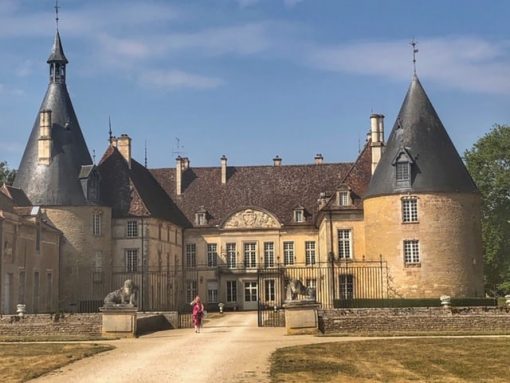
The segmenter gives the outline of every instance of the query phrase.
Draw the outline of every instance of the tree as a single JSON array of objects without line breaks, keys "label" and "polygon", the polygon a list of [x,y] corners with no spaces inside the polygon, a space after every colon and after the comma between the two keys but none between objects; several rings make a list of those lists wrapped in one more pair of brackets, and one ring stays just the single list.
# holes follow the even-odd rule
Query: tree
[{"label": "tree", "polygon": [[504,125],[495,125],[492,130],[474,144],[471,150],[467,150],[464,155],[467,167],[481,193],[482,201],[482,235],[484,250],[484,265],[485,285],[488,292],[499,294],[510,294],[510,126]]},{"label": "tree", "polygon": [[13,169],[9,169],[8,165],[6,161],[0,161],[0,185],[4,183],[11,185],[12,185],[13,182],[16,174],[16,170]]}]

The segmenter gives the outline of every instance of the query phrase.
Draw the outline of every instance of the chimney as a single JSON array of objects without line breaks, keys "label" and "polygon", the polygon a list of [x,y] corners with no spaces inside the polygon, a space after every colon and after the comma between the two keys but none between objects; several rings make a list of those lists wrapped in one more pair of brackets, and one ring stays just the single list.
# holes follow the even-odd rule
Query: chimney
[{"label": "chimney", "polygon": [[222,184],[226,184],[227,182],[227,158],[224,154],[220,159],[221,167],[221,182]]},{"label": "chimney", "polygon": [[324,159],[322,155],[323,154],[317,153],[319,154],[316,154],[314,158],[316,166],[317,165],[319,165],[323,163],[323,159]]},{"label": "chimney", "polygon": [[282,160],[277,154],[273,159],[274,166],[276,167],[280,167],[281,165]]},{"label": "chimney", "polygon": [[190,161],[188,157],[183,157],[182,160],[182,167],[183,171],[188,169],[190,166]]},{"label": "chimney", "polygon": [[52,110],[41,110],[39,118],[39,128],[38,151],[38,163],[44,165],[50,165],[52,157],[52,139],[51,135],[52,121]]},{"label": "chimney", "polygon": [[371,126],[370,136],[371,138],[371,142],[370,144],[372,153],[372,174],[373,174],[382,155],[384,144],[384,115],[380,114],[373,114],[370,116]]},{"label": "chimney", "polygon": [[131,138],[126,134],[121,134],[121,136],[117,138],[117,142],[116,144],[117,148],[122,155],[125,159],[128,164],[128,166],[131,170]]},{"label": "chimney", "polygon": [[183,164],[183,160],[179,155],[176,159],[176,195],[179,196],[182,194],[182,178]]}]

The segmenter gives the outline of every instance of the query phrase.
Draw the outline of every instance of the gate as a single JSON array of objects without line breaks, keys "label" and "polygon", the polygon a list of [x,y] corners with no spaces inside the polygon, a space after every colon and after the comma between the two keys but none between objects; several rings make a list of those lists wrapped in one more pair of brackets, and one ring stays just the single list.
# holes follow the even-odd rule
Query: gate
[{"label": "gate", "polygon": [[[388,284],[387,264],[382,261],[337,261],[331,264],[316,266],[304,265],[278,266],[273,268],[259,269],[257,273],[258,283],[258,327],[280,327],[285,326],[285,319],[283,305],[288,296],[287,288],[290,281],[295,280],[300,281],[305,288],[314,288],[316,301],[322,309],[326,309],[338,306],[338,301],[360,299],[387,298]],[[305,297],[298,295],[298,299]]]}]

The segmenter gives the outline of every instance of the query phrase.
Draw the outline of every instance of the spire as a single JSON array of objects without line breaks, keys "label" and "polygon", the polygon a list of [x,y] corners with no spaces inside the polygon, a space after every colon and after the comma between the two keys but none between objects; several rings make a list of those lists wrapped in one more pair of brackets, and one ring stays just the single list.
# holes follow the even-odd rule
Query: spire
[{"label": "spire", "polygon": [[56,23],[56,29],[58,33],[58,29],[59,15],[58,17],[59,9],[58,0],[55,1],[55,5],[54,9],[55,7],[56,19],[55,17]]},{"label": "spire", "polygon": [[416,47],[417,43],[414,38],[413,39],[410,43],[411,47],[412,45],[413,63],[413,72],[416,77],[416,52],[417,54],[419,50]]},{"label": "spire", "polygon": [[111,118],[109,115],[109,143],[112,144],[113,142],[112,128],[111,125]]},{"label": "spire", "polygon": [[[449,136],[427,95],[418,78],[414,75],[408,91],[388,140],[385,150],[370,182],[366,197],[381,195],[396,194],[404,192],[444,192],[477,193],[478,191]],[[402,174],[397,174],[396,168],[408,165],[409,172],[406,172],[406,182],[402,182]]]},{"label": "spire", "polygon": [[68,63],[68,61],[64,54],[61,41],[60,35],[58,31],[58,29],[55,36],[54,42],[51,53],[47,61],[48,64],[57,63],[64,64],[64,65]]},{"label": "spire", "polygon": [[52,50],[47,62],[50,66],[50,83],[54,83],[65,84],[66,68],[65,68],[68,61],[65,55],[63,50],[59,32],[58,28],[59,16],[59,11],[58,0],[56,0],[55,10],[56,12],[56,33]]}]

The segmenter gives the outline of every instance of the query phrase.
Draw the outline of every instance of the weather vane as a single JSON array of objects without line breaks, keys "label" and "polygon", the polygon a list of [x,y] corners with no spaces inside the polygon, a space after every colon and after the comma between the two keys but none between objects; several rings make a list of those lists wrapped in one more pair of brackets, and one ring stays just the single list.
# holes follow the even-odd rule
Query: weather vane
[{"label": "weather vane", "polygon": [[54,9],[55,7],[56,17],[56,26],[58,32],[59,15],[59,8],[60,8],[58,4],[58,0],[55,0],[55,5]]},{"label": "weather vane", "polygon": [[416,53],[418,53],[418,49],[416,47],[417,43],[414,38],[413,39],[410,43],[411,47],[412,45],[413,55],[413,69],[415,75],[416,73]]}]

